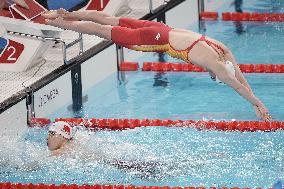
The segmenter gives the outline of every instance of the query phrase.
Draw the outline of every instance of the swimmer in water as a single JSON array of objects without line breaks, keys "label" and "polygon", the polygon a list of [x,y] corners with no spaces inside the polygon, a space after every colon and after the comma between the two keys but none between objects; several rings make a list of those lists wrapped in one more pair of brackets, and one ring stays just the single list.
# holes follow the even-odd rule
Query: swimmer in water
[{"label": "swimmer in water", "polygon": [[0,10],[5,9],[9,9],[9,6],[13,5],[11,4],[15,4],[19,5],[24,8],[29,9],[29,8],[25,1],[23,0],[0,0]]},{"label": "swimmer in water", "polygon": [[127,18],[114,17],[102,12],[93,10],[79,11],[69,12],[63,9],[52,11],[47,11],[41,15],[46,18],[47,24],[65,29],[98,36],[111,41],[119,45],[133,50],[147,52],[156,52],[165,53],[175,58],[178,58],[188,63],[200,66],[209,71],[212,80],[224,83],[233,88],[237,93],[250,102],[257,116],[266,122],[272,119],[265,106],[254,94],[239,68],[235,59],[232,53],[225,45],[218,41],[197,33],[187,30],[172,28],[162,23],[152,21]]},{"label": "swimmer in water", "polygon": [[71,125],[66,122],[60,121],[52,124],[49,128],[47,139],[47,146],[52,155],[60,155],[65,149],[66,151],[67,146],[70,146],[70,144],[68,145],[65,144],[70,143],[71,143],[73,137],[72,130],[73,129]]},{"label": "swimmer in water", "polygon": [[[47,147],[50,152],[50,156],[58,156],[70,153],[71,149],[77,149],[75,145],[79,145],[78,143],[74,143],[74,139],[75,132],[73,126],[66,122],[62,121],[57,121],[59,122],[55,122],[49,127],[47,139]],[[90,159],[94,160],[99,161],[105,164],[111,165],[123,170],[137,171],[141,173],[141,177],[145,177],[152,178],[157,176],[161,164],[158,162],[148,161],[150,162],[132,161],[127,161],[110,158],[102,153],[98,154],[90,153],[86,152],[86,148],[84,155],[91,157]],[[78,154],[82,152],[76,151]]]}]

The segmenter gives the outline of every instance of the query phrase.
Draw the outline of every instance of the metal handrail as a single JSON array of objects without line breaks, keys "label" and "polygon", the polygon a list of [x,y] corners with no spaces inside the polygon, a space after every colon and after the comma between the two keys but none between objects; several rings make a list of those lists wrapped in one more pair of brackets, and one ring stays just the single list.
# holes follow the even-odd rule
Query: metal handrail
[{"label": "metal handrail", "polygon": [[79,39],[81,39],[79,42],[80,49],[79,54],[80,55],[82,55],[84,51],[83,46],[83,34],[81,33],[79,33]]},{"label": "metal handrail", "polygon": [[83,50],[83,37],[82,33],[79,33],[79,37],[70,43],[66,44],[66,42],[62,39],[61,38],[45,37],[34,35],[24,33],[9,31],[7,31],[8,34],[13,35],[25,36],[26,37],[35,39],[35,38],[40,40],[47,41],[52,41],[62,43],[62,47],[63,57],[64,64],[68,64],[70,63],[67,59],[67,54],[66,56],[67,49],[73,46],[78,43],[79,43],[80,48],[79,53],[80,56],[84,51]]},{"label": "metal handrail", "polygon": [[30,120],[33,118],[35,118],[35,114],[34,101],[34,94],[32,89],[31,88],[27,88],[26,91],[27,95],[26,96],[26,102],[27,118],[27,124],[30,125]]},{"label": "metal handrail", "polygon": [[198,9],[199,13],[202,12],[204,12],[205,8],[205,4],[204,0],[198,0]]},{"label": "metal handrail", "polygon": [[206,29],[205,26],[204,22],[199,18],[200,13],[205,11],[205,4],[204,0],[198,0],[198,13],[199,23],[198,21],[199,25],[199,31],[200,33],[204,33]]},{"label": "metal handrail", "polygon": [[164,0],[164,1],[163,5],[161,5],[155,9],[153,9],[153,0],[148,0],[149,4],[149,11],[152,15],[153,14],[157,12],[165,6],[166,6],[166,4],[171,0]]},{"label": "metal handrail", "polygon": [[149,0],[149,12],[152,13],[153,13],[153,4],[152,0]]},{"label": "metal handrail", "polygon": [[[120,66],[123,61],[124,61],[124,48],[122,46],[116,45],[116,49],[117,63],[117,71],[121,70],[120,69]],[[124,81],[125,83],[125,73],[123,72],[118,72],[118,80],[123,83]]]}]

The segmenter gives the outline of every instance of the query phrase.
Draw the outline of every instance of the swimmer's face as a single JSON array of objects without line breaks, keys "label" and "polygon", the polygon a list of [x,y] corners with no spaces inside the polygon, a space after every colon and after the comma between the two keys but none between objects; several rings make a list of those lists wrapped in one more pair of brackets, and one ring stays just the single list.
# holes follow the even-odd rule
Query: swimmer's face
[{"label": "swimmer's face", "polygon": [[55,133],[56,132],[50,131],[48,132],[47,143],[48,149],[51,151],[56,150],[62,147],[62,146],[69,140],[60,135]]}]

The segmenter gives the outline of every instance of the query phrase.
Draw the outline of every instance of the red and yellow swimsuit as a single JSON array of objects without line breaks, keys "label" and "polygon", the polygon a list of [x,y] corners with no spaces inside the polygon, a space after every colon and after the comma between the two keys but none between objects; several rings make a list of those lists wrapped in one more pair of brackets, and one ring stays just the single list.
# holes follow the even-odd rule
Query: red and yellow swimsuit
[{"label": "red and yellow swimsuit", "polygon": [[117,44],[130,49],[138,51],[149,52],[159,52],[168,54],[172,57],[180,59],[186,62],[190,62],[188,55],[189,51],[200,41],[204,41],[216,51],[218,55],[225,55],[225,50],[218,45],[208,40],[203,36],[190,45],[189,47],[183,50],[177,50],[172,47],[169,41],[169,32],[173,29],[163,23],[145,20],[139,20],[128,18],[120,18],[119,22],[119,26],[114,26],[111,33],[112,41]]}]

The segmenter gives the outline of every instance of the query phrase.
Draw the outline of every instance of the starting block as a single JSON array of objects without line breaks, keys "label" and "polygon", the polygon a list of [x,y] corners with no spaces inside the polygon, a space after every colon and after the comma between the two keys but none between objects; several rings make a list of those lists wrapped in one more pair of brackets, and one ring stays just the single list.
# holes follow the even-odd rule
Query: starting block
[{"label": "starting block", "polygon": [[0,71],[22,72],[30,68],[43,60],[43,55],[49,46],[53,44],[56,39],[60,37],[61,29],[55,27],[49,26],[44,24],[44,19],[41,15],[46,9],[39,4],[34,0],[24,0],[27,5],[28,5],[29,9],[26,9],[16,4],[11,5],[8,10],[1,10],[0,13]]},{"label": "starting block", "polygon": [[44,53],[50,45],[54,44],[55,39],[60,37],[61,29],[54,27],[41,24],[35,23],[29,21],[16,19],[5,17],[1,17],[0,22],[0,71],[4,71],[19,72],[24,71],[28,69],[38,63],[42,61],[42,57]]}]

